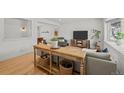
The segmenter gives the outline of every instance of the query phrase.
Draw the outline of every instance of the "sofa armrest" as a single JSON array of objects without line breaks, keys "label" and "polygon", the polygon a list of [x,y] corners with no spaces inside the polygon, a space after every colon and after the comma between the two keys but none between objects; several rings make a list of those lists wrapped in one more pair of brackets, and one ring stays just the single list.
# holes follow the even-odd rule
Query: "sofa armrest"
[{"label": "sofa armrest", "polygon": [[116,72],[116,64],[114,63],[112,63],[112,61],[101,59],[87,56],[86,60],[87,58],[87,74],[98,75],[108,75],[112,73],[112,72]]}]

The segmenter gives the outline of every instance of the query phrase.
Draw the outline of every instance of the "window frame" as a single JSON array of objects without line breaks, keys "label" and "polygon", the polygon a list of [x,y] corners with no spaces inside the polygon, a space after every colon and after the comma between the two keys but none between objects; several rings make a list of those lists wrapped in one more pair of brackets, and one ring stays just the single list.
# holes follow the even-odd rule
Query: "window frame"
[{"label": "window frame", "polygon": [[112,40],[112,36],[111,36],[113,32],[112,31],[112,26],[111,25],[113,24],[120,23],[120,31],[118,32],[122,32],[122,23],[121,18],[116,18],[108,21],[105,21],[105,25],[106,27],[105,32],[106,30],[105,34],[106,33],[105,35],[107,35],[105,39],[105,40],[113,42],[117,41],[116,40],[113,35],[113,39]]}]

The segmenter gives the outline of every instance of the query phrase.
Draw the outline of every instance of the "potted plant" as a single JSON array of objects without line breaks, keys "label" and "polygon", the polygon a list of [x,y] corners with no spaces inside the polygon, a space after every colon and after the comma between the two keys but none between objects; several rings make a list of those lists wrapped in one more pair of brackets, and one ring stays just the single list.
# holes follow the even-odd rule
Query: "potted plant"
[{"label": "potted plant", "polygon": [[117,46],[118,45],[121,45],[122,39],[124,39],[124,32],[117,32],[114,37],[115,37],[116,41]]},{"label": "potted plant", "polygon": [[93,30],[93,36],[92,34],[91,39],[95,40],[94,41],[93,44],[93,48],[96,48],[97,45],[101,46],[99,45],[101,45],[100,34],[101,36],[101,31],[94,29]]},{"label": "potted plant", "polygon": [[58,48],[58,38],[57,37],[53,37],[51,40],[51,47],[54,48]]},{"label": "potted plant", "polygon": [[98,38],[99,40],[101,32],[101,31],[96,31],[95,35],[97,39]]}]

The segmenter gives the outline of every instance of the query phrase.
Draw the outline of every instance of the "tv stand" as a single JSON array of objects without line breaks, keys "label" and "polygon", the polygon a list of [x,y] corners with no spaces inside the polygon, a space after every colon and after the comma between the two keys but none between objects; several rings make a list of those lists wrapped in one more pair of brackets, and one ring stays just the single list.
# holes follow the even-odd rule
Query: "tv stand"
[{"label": "tv stand", "polygon": [[90,40],[86,40],[76,39],[71,39],[71,46],[73,46],[83,48],[90,48]]}]

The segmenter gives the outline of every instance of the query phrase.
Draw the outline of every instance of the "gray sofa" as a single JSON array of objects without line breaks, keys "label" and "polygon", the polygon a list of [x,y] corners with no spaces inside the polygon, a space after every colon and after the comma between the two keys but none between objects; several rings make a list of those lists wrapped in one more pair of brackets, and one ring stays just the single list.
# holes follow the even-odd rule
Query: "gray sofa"
[{"label": "gray sofa", "polygon": [[[89,75],[109,75],[117,73],[116,72],[116,64],[112,62],[110,58],[110,54],[108,53],[93,52],[89,53],[87,53],[86,60],[86,74]],[[77,62],[75,62],[74,65],[74,69],[75,71],[80,72],[80,64]]]}]

